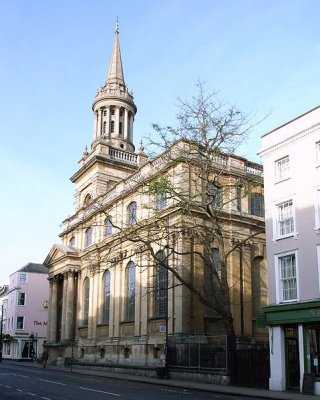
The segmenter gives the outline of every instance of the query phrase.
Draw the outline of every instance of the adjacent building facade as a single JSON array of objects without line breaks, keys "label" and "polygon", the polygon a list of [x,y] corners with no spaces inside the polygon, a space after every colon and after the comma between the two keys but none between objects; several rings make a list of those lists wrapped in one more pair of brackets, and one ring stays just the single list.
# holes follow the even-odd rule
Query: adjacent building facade
[{"label": "adjacent building facade", "polygon": [[319,367],[320,331],[320,197],[320,107],[317,107],[263,136],[261,155],[264,167],[266,212],[267,253],[269,279],[269,306],[264,309],[266,323],[269,327],[271,367],[270,389],[283,391],[290,389],[301,390],[305,374],[313,373],[316,379],[315,390],[320,395],[320,371]]},{"label": "adjacent building facade", "polygon": [[[94,134],[90,152],[85,150],[77,172],[70,178],[75,185],[75,214],[64,221],[60,244],[54,245],[44,263],[48,267],[50,285],[48,339],[49,362],[58,364],[71,357],[93,362],[157,366],[165,363],[167,336],[210,335],[223,333],[221,317],[209,311],[188,288],[188,283],[200,293],[207,289],[203,246],[193,240],[189,227],[194,223],[200,229],[211,228],[206,215],[180,209],[166,190],[155,193],[150,188],[165,187],[184,188],[189,200],[199,204],[204,201],[204,189],[197,179],[195,170],[187,168],[185,163],[171,158],[183,152],[195,153],[194,145],[182,140],[153,160],[149,160],[141,147],[136,154],[133,142],[133,121],[137,109],[132,96],[124,82],[119,41],[119,33],[117,29],[107,80],[98,92],[93,103]],[[228,260],[228,279],[230,286],[230,301],[235,332],[259,340],[265,340],[265,332],[256,327],[255,320],[267,298],[263,203],[262,166],[239,157],[220,154],[212,158],[212,195],[220,212],[226,248],[235,248]],[[215,279],[219,280],[219,251],[213,243],[211,257],[217,261]],[[243,186],[246,181],[254,182],[252,194],[245,194]],[[250,238],[243,247],[240,241]],[[224,201],[229,197],[237,200]]]},{"label": "adjacent building facade", "polygon": [[42,264],[28,263],[27,265],[10,275],[9,289],[7,294],[6,315],[6,323],[3,330],[3,358],[27,360],[36,357],[41,356],[43,345],[47,335],[48,311],[48,296],[49,292],[48,271]]}]

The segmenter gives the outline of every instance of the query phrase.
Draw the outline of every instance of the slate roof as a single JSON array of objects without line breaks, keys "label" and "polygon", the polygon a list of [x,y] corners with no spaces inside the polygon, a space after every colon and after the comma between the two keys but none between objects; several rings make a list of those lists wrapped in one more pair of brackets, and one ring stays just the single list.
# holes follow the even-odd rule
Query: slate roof
[{"label": "slate roof", "polygon": [[48,268],[46,267],[42,264],[32,263],[30,262],[20,269],[17,271],[20,272],[39,273],[48,274]]}]

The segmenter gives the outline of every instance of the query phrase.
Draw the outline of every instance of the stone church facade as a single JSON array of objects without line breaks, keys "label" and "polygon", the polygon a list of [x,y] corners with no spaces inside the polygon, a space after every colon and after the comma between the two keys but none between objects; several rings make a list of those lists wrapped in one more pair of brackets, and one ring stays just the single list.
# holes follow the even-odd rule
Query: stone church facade
[{"label": "stone church facade", "polygon": [[[133,142],[133,124],[137,108],[124,80],[118,32],[116,28],[113,50],[106,82],[98,91],[93,103],[94,133],[90,151],[85,151],[79,163],[79,169],[70,179],[75,185],[75,213],[63,222],[61,243],[53,246],[44,263],[48,267],[50,284],[48,338],[49,362],[58,364],[71,357],[89,362],[157,366],[163,366],[168,336],[223,334],[221,321],[198,301],[186,285],[181,284],[174,270],[201,293],[205,279],[203,263],[191,254],[201,251],[182,227],[189,224],[183,212],[174,207],[174,201],[162,194],[152,195],[148,188],[151,183],[164,177],[174,186],[184,186],[194,197],[198,195],[199,189],[192,178],[192,172],[187,174],[182,163],[172,163],[167,152],[150,161],[141,147],[137,153]],[[221,213],[226,233],[226,242],[233,243],[249,236],[252,240],[229,256],[227,269],[230,286],[230,297],[235,333],[247,336],[257,341],[265,339],[265,332],[256,327],[255,320],[261,306],[267,303],[267,291],[264,234],[255,234],[264,227],[262,173],[262,166],[236,156],[223,154],[212,159],[218,170],[222,185],[248,180],[255,180],[254,193],[242,197],[238,203],[230,202]],[[169,151],[178,151],[192,145],[182,140]],[[154,260],[164,260],[169,269],[158,269]],[[199,225],[206,225],[205,217],[196,215]],[[258,207],[253,206],[253,200],[259,201]],[[175,249],[174,253],[168,253],[169,248]],[[225,168],[221,175],[221,164]]]}]

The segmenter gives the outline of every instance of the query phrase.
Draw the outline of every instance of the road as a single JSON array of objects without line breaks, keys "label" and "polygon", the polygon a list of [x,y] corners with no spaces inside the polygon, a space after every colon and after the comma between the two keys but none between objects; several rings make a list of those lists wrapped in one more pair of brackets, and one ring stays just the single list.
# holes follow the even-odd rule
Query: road
[{"label": "road", "polygon": [[57,371],[46,369],[27,367],[23,365],[13,365],[2,363],[0,366],[0,400],[8,399],[63,400],[133,400],[188,400],[249,400],[249,397],[234,396],[175,387],[100,377],[88,376],[81,374]]}]

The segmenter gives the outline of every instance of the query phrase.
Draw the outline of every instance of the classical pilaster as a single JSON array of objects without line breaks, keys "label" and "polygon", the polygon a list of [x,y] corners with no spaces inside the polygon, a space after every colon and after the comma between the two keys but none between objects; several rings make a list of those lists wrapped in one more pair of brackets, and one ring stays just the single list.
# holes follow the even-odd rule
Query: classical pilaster
[{"label": "classical pilaster", "polygon": [[98,137],[97,127],[98,125],[98,113],[99,112],[95,111],[94,116],[94,139],[95,141]]},{"label": "classical pilaster", "polygon": [[[148,287],[150,287],[148,280],[149,270],[150,272],[150,267],[145,268],[138,268],[140,278],[138,284],[140,288],[140,314],[139,318],[140,324],[140,330],[139,335],[144,336],[148,335]],[[142,255],[139,261],[139,265],[148,265],[148,261],[147,257]]]},{"label": "classical pilaster", "polygon": [[105,134],[106,138],[110,138],[110,107],[107,107],[106,110],[106,119],[105,117],[106,125],[106,132]]}]

